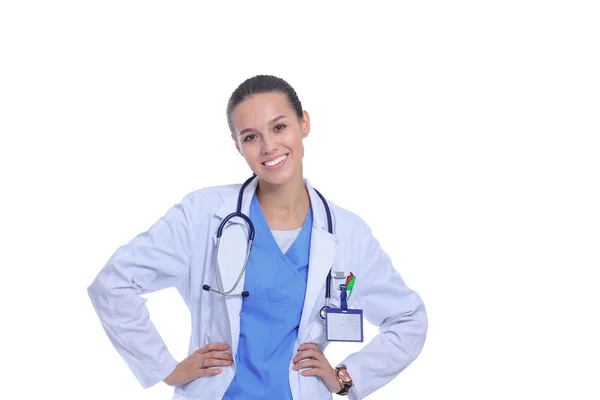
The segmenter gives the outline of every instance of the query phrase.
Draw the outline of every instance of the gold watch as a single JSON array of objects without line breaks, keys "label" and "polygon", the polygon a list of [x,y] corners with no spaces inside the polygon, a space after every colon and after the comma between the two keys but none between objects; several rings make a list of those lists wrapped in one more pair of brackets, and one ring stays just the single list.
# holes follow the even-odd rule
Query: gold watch
[{"label": "gold watch", "polygon": [[342,395],[347,395],[349,390],[353,385],[352,379],[351,378],[347,371],[346,366],[336,367],[336,376],[338,380],[343,387],[340,391],[335,394]]}]

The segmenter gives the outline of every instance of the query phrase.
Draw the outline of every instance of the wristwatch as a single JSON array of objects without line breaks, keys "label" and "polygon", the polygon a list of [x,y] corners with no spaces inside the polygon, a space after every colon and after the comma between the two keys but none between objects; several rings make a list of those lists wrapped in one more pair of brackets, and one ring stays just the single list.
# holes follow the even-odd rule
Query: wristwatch
[{"label": "wristwatch", "polygon": [[336,368],[336,375],[338,380],[343,387],[340,391],[335,394],[342,395],[347,395],[349,390],[353,385],[352,379],[351,378],[347,371],[345,366],[341,366]]}]

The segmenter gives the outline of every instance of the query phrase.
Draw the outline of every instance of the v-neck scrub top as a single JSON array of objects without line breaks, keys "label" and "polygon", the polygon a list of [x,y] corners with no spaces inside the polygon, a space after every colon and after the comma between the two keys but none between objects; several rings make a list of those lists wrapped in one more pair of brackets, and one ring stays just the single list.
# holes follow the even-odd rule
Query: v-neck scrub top
[{"label": "v-neck scrub top", "polygon": [[255,226],[255,238],[248,262],[244,287],[251,295],[243,299],[240,317],[240,335],[236,363],[236,373],[223,398],[228,400],[281,399],[292,399],[289,381],[289,363],[294,354],[293,346],[297,336],[306,291],[312,222],[312,209],[310,209],[303,226],[288,250],[284,253],[275,239],[267,223],[255,194],[251,202],[249,216]]}]

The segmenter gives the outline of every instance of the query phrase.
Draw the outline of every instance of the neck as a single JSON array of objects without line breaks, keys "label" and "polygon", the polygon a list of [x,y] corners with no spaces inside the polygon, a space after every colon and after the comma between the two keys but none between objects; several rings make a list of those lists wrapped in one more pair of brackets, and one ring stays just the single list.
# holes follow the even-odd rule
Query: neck
[{"label": "neck", "polygon": [[310,207],[310,201],[308,193],[304,184],[302,173],[299,173],[288,182],[282,185],[274,185],[259,179],[258,187],[256,192],[257,198],[270,225],[278,225],[295,226],[304,221]]}]

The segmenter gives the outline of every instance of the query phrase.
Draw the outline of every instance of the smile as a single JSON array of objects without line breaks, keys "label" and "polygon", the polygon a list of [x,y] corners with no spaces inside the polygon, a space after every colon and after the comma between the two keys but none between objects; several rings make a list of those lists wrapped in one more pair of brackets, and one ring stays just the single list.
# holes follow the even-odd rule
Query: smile
[{"label": "smile", "polygon": [[263,164],[269,167],[271,167],[279,164],[284,161],[287,157],[289,155],[285,154],[273,160],[265,162]]}]

